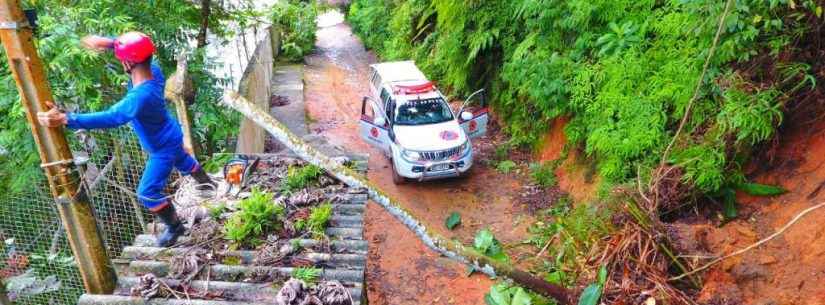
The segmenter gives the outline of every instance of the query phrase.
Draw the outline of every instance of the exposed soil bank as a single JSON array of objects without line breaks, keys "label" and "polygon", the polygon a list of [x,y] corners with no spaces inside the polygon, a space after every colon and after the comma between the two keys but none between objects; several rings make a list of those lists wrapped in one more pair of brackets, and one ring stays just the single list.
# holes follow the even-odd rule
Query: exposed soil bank
[{"label": "exposed soil bank", "polygon": [[[718,297],[720,293],[733,304],[825,304],[825,229],[825,210],[817,210],[808,215],[775,239],[741,256],[724,262],[709,272],[706,277],[706,283],[700,300],[711,300]],[[722,255],[735,251],[769,235],[784,225],[801,211],[825,200],[825,195],[822,191],[825,179],[825,122],[821,121],[810,125],[790,120],[781,136],[772,162],[768,164],[760,160],[750,165],[750,178],[760,183],[780,185],[788,190],[787,194],[772,198],[757,198],[739,194],[741,218],[718,229],[710,227],[704,242],[713,254]]]},{"label": "exposed soil bank", "polygon": [[595,167],[586,160],[584,154],[576,148],[565,150],[567,139],[564,132],[564,128],[569,121],[568,117],[559,117],[553,121],[549,130],[535,154],[534,159],[543,162],[550,162],[561,159],[562,160],[556,171],[556,176],[558,179],[558,185],[561,190],[567,193],[576,202],[588,202],[597,198],[598,177],[595,172]]}]

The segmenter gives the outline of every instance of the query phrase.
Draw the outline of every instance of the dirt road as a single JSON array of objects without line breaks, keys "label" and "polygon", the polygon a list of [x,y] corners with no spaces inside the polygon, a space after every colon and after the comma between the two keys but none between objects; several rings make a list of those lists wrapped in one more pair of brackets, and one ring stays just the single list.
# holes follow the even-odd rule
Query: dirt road
[{"label": "dirt road", "polygon": [[[305,79],[305,96],[310,132],[322,135],[332,143],[353,151],[370,153],[369,168],[369,179],[380,186],[386,192],[404,202],[418,219],[447,235],[470,244],[476,231],[487,226],[505,245],[509,245],[508,251],[517,262],[521,251],[516,245],[527,236],[526,229],[532,221],[529,217],[515,217],[523,214],[512,202],[519,192],[521,183],[517,178],[502,175],[477,163],[473,174],[467,178],[396,186],[392,182],[388,161],[380,153],[361,140],[358,134],[361,100],[368,92],[368,65],[376,61],[375,56],[365,50],[363,45],[344,21],[341,13],[329,12],[320,17],[316,52],[306,58]],[[410,232],[377,204],[369,204],[364,232],[371,243],[368,266],[369,303],[377,304],[480,304],[493,281],[482,275],[466,276],[466,267],[441,257],[427,248]],[[454,231],[447,230],[443,224],[446,217],[455,210],[462,215],[462,224]]]}]

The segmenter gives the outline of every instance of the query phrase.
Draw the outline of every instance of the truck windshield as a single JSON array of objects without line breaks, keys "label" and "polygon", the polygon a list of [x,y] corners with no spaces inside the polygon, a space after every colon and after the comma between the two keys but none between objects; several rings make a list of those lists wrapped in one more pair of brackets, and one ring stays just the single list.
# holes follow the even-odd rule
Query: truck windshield
[{"label": "truck windshield", "polygon": [[398,125],[420,125],[433,124],[445,122],[453,119],[453,114],[443,98],[438,98],[425,99],[409,101],[399,106],[394,123]]}]

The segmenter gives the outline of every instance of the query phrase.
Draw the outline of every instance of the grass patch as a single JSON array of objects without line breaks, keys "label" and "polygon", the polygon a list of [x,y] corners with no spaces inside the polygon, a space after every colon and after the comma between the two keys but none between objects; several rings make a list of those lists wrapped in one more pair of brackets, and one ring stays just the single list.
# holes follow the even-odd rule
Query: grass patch
[{"label": "grass patch", "polygon": [[295,223],[295,228],[298,230],[305,230],[310,233],[315,237],[321,237],[325,235],[325,229],[327,228],[332,215],[332,205],[328,202],[327,202],[319,206],[311,208],[310,214],[308,218],[299,220]]},{"label": "grass patch", "polygon": [[503,160],[505,161],[498,162],[496,165],[496,170],[502,174],[506,174],[510,173],[517,168],[517,165],[514,161],[510,160]]},{"label": "grass patch", "polygon": [[300,167],[291,166],[288,170],[287,176],[281,181],[281,191],[288,194],[307,187],[316,181],[323,174],[323,170],[319,167],[315,165],[310,164]]},{"label": "grass patch", "polygon": [[293,270],[291,276],[296,279],[303,281],[309,285],[315,284],[320,277],[321,273],[321,269],[309,267],[298,267]]},{"label": "grass patch", "polygon": [[538,185],[546,188],[549,187],[557,186],[558,182],[558,179],[555,173],[555,171],[558,167],[560,163],[560,159],[555,161],[544,162],[538,163],[531,163],[529,167],[530,177],[533,182]]}]

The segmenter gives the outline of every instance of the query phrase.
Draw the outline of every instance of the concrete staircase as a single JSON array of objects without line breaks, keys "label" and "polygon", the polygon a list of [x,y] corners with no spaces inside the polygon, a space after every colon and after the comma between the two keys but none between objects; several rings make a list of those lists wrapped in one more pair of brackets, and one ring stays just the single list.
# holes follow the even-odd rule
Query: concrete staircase
[{"label": "concrete staircase", "polygon": [[[78,305],[210,305],[275,304],[275,297],[283,282],[290,277],[294,266],[287,264],[255,265],[256,251],[226,251],[219,254],[225,258],[230,257],[232,263],[228,264],[227,259],[204,266],[188,284],[168,277],[170,270],[169,257],[180,256],[205,248],[196,246],[190,247],[155,248],[155,236],[147,232],[136,237],[133,245],[124,248],[119,258],[113,260],[118,276],[117,290],[112,295],[82,295],[78,301]],[[299,239],[291,240],[289,244],[300,245],[301,252],[295,256],[303,262],[308,262],[322,270],[319,280],[333,280],[341,282],[349,291],[356,305],[365,304],[365,271],[368,245],[363,236],[363,219],[368,197],[364,189],[348,189],[344,199],[333,207],[333,215],[326,233],[330,240]],[[139,283],[141,276],[152,273],[168,287],[186,287],[186,293],[148,299],[130,296],[130,290]],[[359,171],[366,172],[366,156],[347,156]],[[183,235],[177,244],[184,244],[190,238]],[[154,230],[161,231],[163,226],[156,226]]]}]

